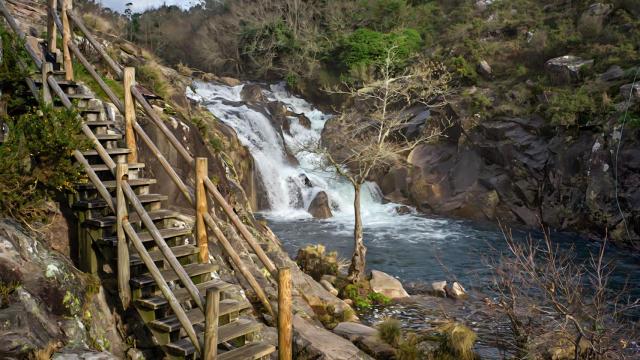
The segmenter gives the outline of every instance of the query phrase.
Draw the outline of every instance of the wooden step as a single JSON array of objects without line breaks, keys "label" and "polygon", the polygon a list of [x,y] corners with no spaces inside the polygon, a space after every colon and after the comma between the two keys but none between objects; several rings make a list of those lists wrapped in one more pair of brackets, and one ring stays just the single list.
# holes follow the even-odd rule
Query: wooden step
[{"label": "wooden step", "polygon": [[86,121],[83,123],[90,127],[105,126],[114,126],[116,125],[115,122],[111,121]]},{"label": "wooden step", "polygon": [[67,94],[67,97],[70,99],[83,100],[90,100],[95,98],[95,96],[88,94]]},{"label": "wooden step", "polygon": [[[92,199],[90,200],[80,200],[75,202],[72,206],[75,209],[79,210],[83,210],[102,209],[107,207],[107,202],[102,199]],[[159,194],[146,194],[144,195],[138,195],[138,199],[144,204],[147,204],[159,201],[166,201],[169,197],[165,195]]]},{"label": "wooden step", "polygon": [[266,356],[272,353],[276,350],[275,346],[262,342],[254,342],[256,343],[251,343],[236,349],[222,353],[219,353],[217,359],[220,360],[256,360]]},{"label": "wooden step", "polygon": [[[165,229],[159,229],[160,234],[165,240],[183,236],[187,236],[192,234],[192,229],[184,228],[167,228]],[[140,239],[143,243],[148,242],[154,241],[154,240],[150,232],[146,231],[142,231],[137,233]],[[102,239],[99,241],[108,245],[117,246],[117,236],[109,236]]]},{"label": "wooden step", "polygon": [[112,141],[121,140],[123,137],[123,135],[119,134],[94,134],[97,139],[103,141]]},{"label": "wooden step", "polygon": [[78,111],[82,114],[89,114],[93,113],[98,114],[102,112],[103,110],[104,109],[96,108],[79,108]]},{"label": "wooden step", "polygon": [[[241,318],[233,322],[219,327],[218,330],[218,344],[232,340],[241,336],[249,334],[260,330],[261,324],[246,318]],[[165,351],[173,356],[186,357],[194,353],[195,349],[189,338],[184,338],[164,346]],[[202,333],[198,336],[202,338]]]},{"label": "wooden step", "polygon": [[[185,265],[184,269],[190,277],[193,277],[206,274],[215,271],[219,268],[217,264],[210,264],[193,264]],[[136,289],[154,285],[155,282],[150,274],[145,274],[134,277],[130,280],[132,288]],[[162,276],[166,282],[174,281],[178,280],[177,274],[171,269],[167,269],[160,272]]]},{"label": "wooden step", "polygon": [[[151,185],[157,183],[157,179],[145,178],[140,178],[138,179],[131,179],[127,181],[131,187],[144,186]],[[77,190],[82,190],[95,189],[94,183],[83,183],[76,186]],[[103,185],[108,189],[113,190],[116,188],[116,180],[110,180],[108,181],[103,181]]]},{"label": "wooden step", "polygon": [[[181,245],[170,248],[172,252],[176,258],[180,258],[191,255],[198,254],[199,250],[196,246],[190,245]],[[154,262],[156,262],[164,259],[164,256],[160,250],[157,248],[148,252]],[[143,261],[140,259],[139,254],[135,253],[130,256],[130,266],[134,266],[143,264]]]},{"label": "wooden step", "polygon": [[[76,87],[80,86],[80,84],[74,81],[60,80],[56,79],[57,84],[62,88],[67,87]],[[42,78],[40,77],[36,77],[31,80],[33,80],[35,84],[40,85],[42,84]]]},{"label": "wooden step", "polygon": [[[114,215],[112,215],[85,220],[84,225],[100,228],[110,227],[116,224],[116,218]],[[180,213],[171,210],[163,209],[149,211],[147,212],[152,220],[155,221],[162,220],[170,218],[177,217]],[[159,201],[163,201],[169,198],[165,195],[157,194],[148,194],[146,195],[139,195],[138,197],[143,204]],[[130,209],[129,221],[132,223],[136,223],[140,222],[139,216]],[[95,199],[96,202],[103,201],[102,207],[106,207],[106,201]]]},{"label": "wooden step", "polygon": [[[170,316],[163,319],[155,320],[148,323],[149,326],[159,331],[168,333],[178,331],[181,329],[181,325],[176,316]],[[222,316],[243,310],[252,306],[247,300],[240,301],[228,299],[226,300],[221,300],[219,304],[219,316]],[[187,316],[193,325],[204,323],[205,319],[204,313],[197,307],[187,312]]]},{"label": "wooden step", "polygon": [[[91,164],[91,168],[96,172],[102,172],[111,171],[111,169],[105,164]],[[129,170],[137,169],[141,169],[145,167],[145,163],[132,163],[127,165]]]},{"label": "wooden step", "polygon": [[[136,304],[139,306],[149,310],[156,310],[168,306],[168,302],[162,295],[158,295],[136,300]],[[208,281],[195,285],[201,293],[206,294],[206,290],[212,287],[216,287],[223,291],[229,287],[236,286],[218,279]],[[174,294],[178,301],[181,302],[185,301],[190,298],[190,295],[185,288],[174,290]]]},{"label": "wooden step", "polygon": [[[114,148],[110,149],[106,149],[106,151],[109,155],[113,156],[114,155],[126,155],[130,153],[130,150],[126,148]],[[96,150],[88,150],[81,153],[86,157],[87,156],[98,156],[98,154]]]}]

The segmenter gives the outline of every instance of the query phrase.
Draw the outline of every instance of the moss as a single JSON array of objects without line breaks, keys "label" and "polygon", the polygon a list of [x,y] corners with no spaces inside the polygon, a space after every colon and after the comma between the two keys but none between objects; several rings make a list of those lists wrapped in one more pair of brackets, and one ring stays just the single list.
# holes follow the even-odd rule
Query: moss
[{"label": "moss", "polygon": [[9,302],[9,298],[12,293],[18,288],[21,286],[20,283],[15,281],[7,282],[0,281],[0,309],[4,308],[4,307],[8,306]]}]

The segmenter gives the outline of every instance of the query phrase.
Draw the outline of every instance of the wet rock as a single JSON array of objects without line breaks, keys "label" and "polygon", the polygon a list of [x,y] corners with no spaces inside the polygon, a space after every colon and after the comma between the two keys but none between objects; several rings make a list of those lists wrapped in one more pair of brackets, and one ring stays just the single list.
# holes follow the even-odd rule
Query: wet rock
[{"label": "wet rock", "polygon": [[492,69],[488,62],[486,60],[482,59],[478,64],[477,66],[477,70],[480,75],[489,80],[492,76]]},{"label": "wet rock", "polygon": [[325,280],[320,280],[320,284],[330,293],[335,296],[338,296],[338,291],[329,281]]},{"label": "wet rock", "polygon": [[307,176],[306,174],[299,174],[298,176],[299,178],[306,187],[309,188],[313,187],[313,183],[311,181]]},{"label": "wet rock", "polygon": [[618,65],[614,65],[609,68],[606,72],[600,75],[600,79],[603,81],[612,81],[617,80],[623,77],[625,73],[623,69],[619,66]]},{"label": "wet rock", "polygon": [[437,296],[446,297],[446,293],[447,281],[439,281],[435,282],[431,282],[431,291]]},{"label": "wet rock", "polygon": [[223,84],[233,87],[238,86],[242,84],[240,80],[234,78],[228,77],[220,77],[219,79]]},{"label": "wet rock", "polygon": [[351,322],[340,322],[333,330],[333,332],[353,342],[360,338],[370,336],[374,336],[379,332],[375,329],[365,325],[359,323]]},{"label": "wet rock", "polygon": [[629,83],[631,84],[626,84],[621,86],[620,89],[620,93],[627,101],[636,102],[640,100],[640,83]]},{"label": "wet rock", "polygon": [[412,209],[410,207],[406,206],[399,206],[394,209],[397,215],[407,215],[412,213]]},{"label": "wet rock", "polygon": [[326,192],[322,191],[317,194],[307,210],[314,218],[319,219],[325,219],[333,217],[331,210],[329,202],[329,198]]},{"label": "wet rock", "polygon": [[311,121],[306,115],[302,114],[294,114],[293,116],[298,119],[299,124],[303,127],[307,129],[310,129],[311,127]]},{"label": "wet rock", "polygon": [[321,327],[311,324],[298,315],[294,315],[294,358],[299,359],[330,360],[356,359],[363,360],[372,360],[372,358],[361,350],[356,347],[353,343]]},{"label": "wet rock", "polygon": [[453,282],[451,286],[445,288],[447,296],[451,298],[458,299],[463,299],[467,297],[466,291],[459,282],[455,281],[456,282]]},{"label": "wet rock", "polygon": [[392,299],[403,298],[409,297],[409,294],[405,290],[399,280],[383,272],[375,270],[372,270],[371,275],[370,284],[372,291],[382,294]]},{"label": "wet rock", "polygon": [[254,84],[247,84],[242,88],[241,93],[242,100],[249,103],[258,104],[266,102],[266,98],[264,94],[260,85]]},{"label": "wet rock", "polygon": [[357,346],[376,359],[395,359],[395,350],[388,344],[379,338],[377,330],[368,326],[359,323],[349,322],[341,322],[332,331],[356,344]]},{"label": "wet rock", "polygon": [[548,60],[545,64],[545,68],[552,81],[557,84],[568,84],[577,82],[582,79],[581,71],[585,68],[591,67],[595,61],[591,60],[587,60],[571,55],[566,55]]}]

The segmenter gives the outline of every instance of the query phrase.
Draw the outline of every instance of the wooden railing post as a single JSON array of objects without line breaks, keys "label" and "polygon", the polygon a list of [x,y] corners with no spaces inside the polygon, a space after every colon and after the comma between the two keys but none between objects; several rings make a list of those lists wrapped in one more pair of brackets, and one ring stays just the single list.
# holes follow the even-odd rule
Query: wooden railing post
[{"label": "wooden railing post", "polygon": [[41,69],[42,77],[42,99],[45,104],[52,104],[53,100],[51,93],[51,89],[50,88],[47,80],[49,75],[53,72],[53,65],[48,62],[43,62]]},{"label": "wooden railing post", "polygon": [[208,175],[208,167],[207,158],[203,157],[196,158],[195,190],[196,208],[196,237],[199,250],[199,259],[200,263],[205,263],[209,262],[208,239],[206,225],[204,221],[204,213],[208,212],[207,199],[207,194],[204,185],[204,180]]},{"label": "wooden railing post", "polygon": [[292,360],[292,354],[293,324],[292,320],[293,316],[292,311],[292,291],[291,270],[287,267],[278,268],[278,346],[279,360]]},{"label": "wooden railing post", "polygon": [[205,324],[204,353],[203,359],[208,360],[215,360],[217,356],[218,330],[219,309],[220,291],[218,288],[207,288],[206,301]]},{"label": "wooden railing post", "polygon": [[70,81],[74,80],[73,68],[71,54],[69,47],[69,43],[71,40],[71,28],[68,16],[68,12],[72,10],[72,0],[62,0],[62,11],[63,39],[62,37],[63,43],[62,45],[63,49],[64,66],[65,74],[65,80]]},{"label": "wooden railing post", "polygon": [[132,94],[131,89],[135,84],[135,68],[131,67],[124,68],[123,84],[124,88],[125,134],[127,146],[130,151],[128,158],[128,163],[136,163],[138,159],[136,142],[134,130],[134,124],[136,120],[135,103]]},{"label": "wooden railing post", "polygon": [[131,300],[130,277],[130,263],[128,243],[123,226],[123,222],[128,218],[128,212],[123,187],[123,182],[127,180],[128,174],[128,165],[125,163],[120,163],[116,165],[116,203],[117,237],[117,264],[118,286],[120,298],[125,310],[129,307]]},{"label": "wooden railing post", "polygon": [[49,53],[56,54],[57,52],[57,27],[54,18],[54,14],[57,10],[57,0],[48,0],[48,10],[47,15],[48,13],[47,24],[47,32],[48,40],[47,45]]}]

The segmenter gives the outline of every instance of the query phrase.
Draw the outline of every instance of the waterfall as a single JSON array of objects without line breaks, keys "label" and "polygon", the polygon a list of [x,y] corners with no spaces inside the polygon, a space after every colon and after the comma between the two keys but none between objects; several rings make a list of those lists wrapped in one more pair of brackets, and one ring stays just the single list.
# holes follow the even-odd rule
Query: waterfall
[{"label": "waterfall", "polygon": [[[353,220],[353,189],[350,183],[344,179],[337,177],[334,171],[319,168],[320,159],[319,155],[300,150],[300,144],[319,143],[325,122],[332,117],[320,111],[304,100],[288,93],[282,83],[272,85],[261,90],[268,101],[278,101],[285,105],[291,112],[304,115],[309,119],[311,124],[309,128],[304,127],[295,116],[290,118],[290,134],[285,133],[281,136],[279,130],[274,127],[267,108],[257,108],[244,103],[241,94],[244,85],[232,86],[200,82],[196,82],[192,89],[187,89],[187,96],[205,105],[211,113],[235,130],[241,143],[249,149],[264,187],[269,206],[264,212],[268,216],[285,219],[297,219],[310,217],[306,210],[318,192],[325,191],[328,195],[335,220]],[[382,204],[382,196],[376,184],[367,182],[363,188],[362,207],[364,217],[373,220],[377,217],[394,216],[396,204]],[[293,154],[299,164],[292,164],[287,154]],[[310,181],[311,187],[306,180]]]}]

